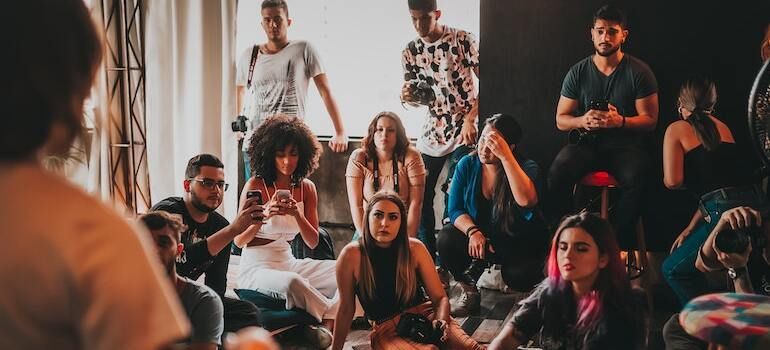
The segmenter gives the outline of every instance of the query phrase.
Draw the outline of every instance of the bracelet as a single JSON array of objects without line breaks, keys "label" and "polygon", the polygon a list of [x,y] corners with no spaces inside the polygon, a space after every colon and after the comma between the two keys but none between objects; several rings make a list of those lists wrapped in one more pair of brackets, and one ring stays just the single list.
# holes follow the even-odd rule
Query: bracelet
[{"label": "bracelet", "polygon": [[474,225],[470,227],[465,231],[466,236],[470,237],[470,233],[471,234],[473,230],[479,230],[478,226]]},{"label": "bracelet", "polygon": [[471,238],[473,234],[480,233],[481,233],[483,237],[484,236],[480,229],[476,229],[476,230],[471,231],[468,237],[469,238]]},{"label": "bracelet", "polygon": [[624,116],[622,116],[622,123],[620,127],[620,128],[624,128],[624,127],[626,123],[626,117]]}]

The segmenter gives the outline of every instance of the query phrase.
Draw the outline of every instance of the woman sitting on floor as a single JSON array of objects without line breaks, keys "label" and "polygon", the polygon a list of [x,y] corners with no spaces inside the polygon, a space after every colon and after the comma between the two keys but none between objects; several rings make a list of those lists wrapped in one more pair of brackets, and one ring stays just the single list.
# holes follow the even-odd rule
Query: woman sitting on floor
[{"label": "woman sitting on floor", "polygon": [[547,277],[521,304],[509,323],[490,345],[489,350],[515,349],[539,333],[539,346],[545,350],[558,349],[638,349],[644,346],[644,324],[642,315],[631,293],[630,284],[620,257],[618,245],[611,227],[607,221],[589,213],[583,213],[564,218],[552,241],[550,253],[547,260]]},{"label": "woman sitting on floor", "polygon": [[694,197],[700,199],[699,206],[695,211],[690,223],[681,233],[672,246],[672,253],[664,262],[662,268],[663,276],[674,291],[683,305],[693,298],[709,291],[705,275],[696,269],[695,263],[700,247],[720,219],[722,213],[731,208],[744,205],[759,207],[763,194],[751,184],[750,171],[740,160],[740,151],[729,127],[713,115],[717,94],[714,84],[707,80],[689,80],[681,87],[678,102],[681,119],[669,125],[664,136],[663,153],[664,182],[667,187],[673,189],[685,186]]},{"label": "woman sitting on floor", "polygon": [[[372,349],[481,349],[480,345],[466,334],[449,316],[449,300],[442,287],[432,259],[426,248],[419,240],[409,237],[406,230],[406,208],[398,195],[392,192],[381,192],[374,195],[368,202],[361,238],[345,247],[338,258],[337,273],[341,304],[338,311],[332,349],[343,349],[355,308],[355,296],[359,298],[366,313],[376,323],[370,336]],[[421,343],[415,340],[401,337],[397,334],[397,326],[409,313],[421,315],[432,331],[436,334],[433,344]],[[430,301],[426,301],[423,291],[427,292]]]},{"label": "woman sitting on floor", "polygon": [[400,119],[394,112],[379,112],[371,122],[368,128],[367,136],[363,139],[361,148],[353,151],[349,159],[346,172],[347,191],[354,225],[356,229],[353,241],[360,236],[364,211],[364,207],[368,201],[377,191],[386,189],[396,192],[406,204],[407,212],[407,232],[410,237],[415,237],[420,221],[420,214],[422,206],[426,171],[422,158],[417,150],[411,146],[403,125]]},{"label": "woman sitting on floor", "polygon": [[538,166],[534,161],[526,158],[518,151],[517,146],[522,136],[522,129],[512,115],[496,114],[486,120],[476,151],[462,158],[456,168],[449,193],[448,210],[450,221],[439,233],[437,244],[442,266],[451,273],[461,286],[464,295],[452,307],[452,315],[458,317],[476,313],[480,307],[480,294],[475,284],[488,263],[502,264],[501,275],[507,286],[515,290],[528,291],[543,278],[543,265],[548,250],[549,232],[537,207],[538,195],[535,182],[538,176]]},{"label": "woman sitting on floor", "polygon": [[[302,120],[284,115],[278,115],[269,118],[256,130],[250,140],[249,152],[253,177],[245,184],[241,197],[241,208],[250,191],[259,191],[266,202],[266,213],[263,223],[254,224],[234,239],[235,245],[243,248],[238,277],[239,288],[251,289],[286,301],[286,309],[302,308],[319,321],[326,320],[325,324],[331,326],[336,311],[337,299],[336,295],[337,287],[334,277],[335,261],[331,260],[296,259],[292,254],[288,240],[301,239],[312,249],[319,241],[317,204],[318,198],[314,183],[306,178],[317,168],[321,149],[316,137]],[[311,328],[315,331],[324,331],[318,328]]]}]

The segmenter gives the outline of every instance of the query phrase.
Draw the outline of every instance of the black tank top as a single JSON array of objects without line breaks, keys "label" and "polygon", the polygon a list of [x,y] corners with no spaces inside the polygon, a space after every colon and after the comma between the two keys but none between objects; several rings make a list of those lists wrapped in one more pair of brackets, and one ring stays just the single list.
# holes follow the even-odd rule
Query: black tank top
[{"label": "black tank top", "polygon": [[404,310],[424,302],[425,298],[419,278],[418,281],[417,291],[412,301],[406,305],[401,305],[398,300],[395,290],[396,284],[396,275],[397,253],[395,247],[381,248],[375,246],[370,253],[376,289],[374,294],[374,300],[367,300],[356,285],[356,291],[363,308],[366,312],[369,319],[376,321],[383,321],[400,313]]},{"label": "black tank top", "polygon": [[743,167],[739,161],[738,146],[734,143],[722,142],[714,149],[708,152],[701,144],[685,154],[684,161],[684,173],[685,177],[684,182],[689,190],[699,198],[704,194],[720,188],[735,186],[741,186],[750,184],[748,170]]}]

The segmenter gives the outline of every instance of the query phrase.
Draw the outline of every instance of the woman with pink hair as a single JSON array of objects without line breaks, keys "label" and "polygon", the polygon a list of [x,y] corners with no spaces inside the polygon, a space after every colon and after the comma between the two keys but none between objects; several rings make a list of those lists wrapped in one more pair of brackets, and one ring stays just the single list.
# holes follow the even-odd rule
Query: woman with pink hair
[{"label": "woman with pink hair", "polygon": [[552,241],[551,248],[547,261],[547,278],[535,288],[530,296],[521,302],[511,321],[490,345],[489,349],[514,349],[535,337],[542,349],[639,349],[644,347],[644,327],[643,314],[632,296],[630,284],[620,257],[618,245],[611,227],[607,221],[589,213],[582,213],[564,218]]}]

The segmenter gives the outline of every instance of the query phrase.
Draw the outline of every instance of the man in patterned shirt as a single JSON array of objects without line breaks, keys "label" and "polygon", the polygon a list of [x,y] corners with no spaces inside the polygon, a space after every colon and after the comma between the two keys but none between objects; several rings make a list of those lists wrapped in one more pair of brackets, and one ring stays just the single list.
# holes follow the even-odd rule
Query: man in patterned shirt
[{"label": "man in patterned shirt", "polygon": [[[401,100],[410,104],[427,106],[427,115],[417,142],[417,148],[422,155],[427,171],[426,183],[418,237],[423,241],[435,259],[435,222],[433,203],[438,176],[447,160],[449,161],[448,181],[442,187],[446,193],[448,183],[460,158],[468,153],[476,142],[478,115],[478,100],[473,75],[479,76],[479,58],[478,45],[474,36],[468,32],[437,23],[441,15],[435,0],[409,0],[408,4],[410,15],[418,37],[408,43],[402,54],[402,64],[405,82],[402,88]],[[442,273],[442,282],[446,282],[447,274]]]}]

